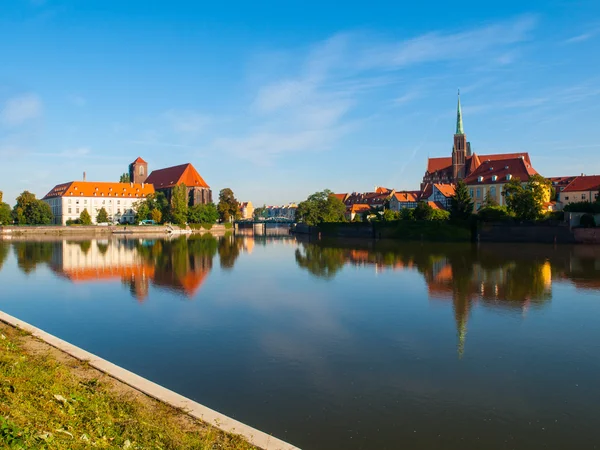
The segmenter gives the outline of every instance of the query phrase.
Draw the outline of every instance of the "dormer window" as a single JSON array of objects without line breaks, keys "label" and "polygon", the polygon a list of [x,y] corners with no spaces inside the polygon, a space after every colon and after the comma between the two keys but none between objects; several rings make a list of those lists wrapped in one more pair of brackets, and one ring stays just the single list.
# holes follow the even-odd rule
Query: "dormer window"
[{"label": "dormer window", "polygon": [[479,176],[478,178],[478,182],[481,182],[479,183],[483,182],[483,176]]},{"label": "dormer window", "polygon": [[511,180],[512,179],[512,175],[511,174],[507,174],[506,177],[507,180]]},{"label": "dormer window", "polygon": [[492,181],[495,181],[493,182],[497,181],[498,178],[497,175],[493,175],[492,177]]}]

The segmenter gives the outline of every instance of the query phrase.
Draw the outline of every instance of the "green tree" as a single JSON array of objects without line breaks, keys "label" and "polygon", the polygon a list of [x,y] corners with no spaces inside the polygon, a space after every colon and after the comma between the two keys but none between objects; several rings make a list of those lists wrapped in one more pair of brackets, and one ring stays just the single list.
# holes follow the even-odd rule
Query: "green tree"
[{"label": "green tree", "polygon": [[84,209],[81,213],[79,219],[81,224],[84,225],[90,225],[92,224],[92,220],[90,215],[87,210],[88,209]]},{"label": "green tree", "polygon": [[326,190],[312,194],[304,201],[299,204],[296,213],[296,221],[301,221],[312,227],[321,223],[336,222],[345,222],[346,205],[327,188]]},{"label": "green tree", "polygon": [[406,208],[402,208],[400,211],[400,219],[403,220],[414,220],[414,209]]},{"label": "green tree", "polygon": [[389,209],[386,209],[383,214],[383,221],[395,221],[400,219],[400,213],[398,212],[393,211]]},{"label": "green tree", "polygon": [[104,223],[108,222],[108,214],[105,208],[103,206],[98,212],[96,222],[99,223]]},{"label": "green tree", "polygon": [[508,210],[515,215],[518,220],[536,220],[542,216],[543,208],[543,204],[548,195],[550,185],[550,181],[538,175],[533,175],[524,185],[518,178],[514,178],[504,185],[503,193]]},{"label": "green tree", "polygon": [[162,219],[162,212],[158,209],[154,209],[150,211],[150,215],[151,219],[152,220],[157,223],[161,223]]},{"label": "green tree", "polygon": [[27,191],[25,191],[17,198],[17,202],[13,210],[12,214],[17,223],[21,225],[46,225],[52,223],[53,215],[50,206],[41,200],[36,199],[34,194]]},{"label": "green tree", "polygon": [[238,219],[241,217],[240,207],[239,203],[236,199],[233,192],[230,188],[225,188],[220,191],[219,196],[219,202],[217,207],[219,214],[221,220],[225,222]]},{"label": "green tree", "polygon": [[266,218],[267,216],[267,210],[266,205],[261,206],[263,207],[259,207],[255,208],[253,215],[253,216],[255,220],[259,220],[261,218]]},{"label": "green tree", "polygon": [[171,200],[170,211],[169,215],[171,219],[175,224],[182,225],[186,222],[188,214],[188,200],[187,189],[184,183],[173,187]]},{"label": "green tree", "polygon": [[147,220],[150,214],[150,207],[149,200],[143,200],[137,202],[133,205],[136,212],[135,219],[137,223],[138,223],[144,220]]},{"label": "green tree", "polygon": [[130,177],[131,176],[127,173],[123,173],[120,177],[119,183],[129,183],[131,182]]},{"label": "green tree", "polygon": [[219,218],[219,214],[216,206],[212,203],[207,204],[195,205],[189,208],[188,213],[188,222],[192,223],[215,224]]},{"label": "green tree", "polygon": [[428,203],[424,201],[420,201],[417,205],[413,212],[415,220],[431,220],[432,212],[433,214],[433,209]]},{"label": "green tree", "polygon": [[499,206],[499,205],[495,198],[491,196],[489,190],[486,194],[482,207],[484,208],[489,207],[495,207]]},{"label": "green tree", "polygon": [[473,201],[468,191],[466,184],[462,180],[457,183],[454,196],[451,197],[451,207],[450,211],[452,219],[466,220],[472,215],[474,205]]},{"label": "green tree", "polygon": [[9,205],[0,201],[0,224],[5,225],[12,223],[11,209]]}]

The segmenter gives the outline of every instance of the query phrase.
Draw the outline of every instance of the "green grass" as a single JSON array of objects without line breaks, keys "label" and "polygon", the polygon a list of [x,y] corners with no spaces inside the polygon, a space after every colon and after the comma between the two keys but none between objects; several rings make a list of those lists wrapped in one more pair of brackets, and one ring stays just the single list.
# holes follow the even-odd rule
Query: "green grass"
[{"label": "green grass", "polygon": [[49,347],[9,326],[0,325],[0,419],[0,441],[4,448],[25,449],[86,449],[90,448],[109,449],[224,449],[254,449],[240,437],[226,434],[214,428],[193,420],[181,412],[142,395],[70,357],[56,359]]}]

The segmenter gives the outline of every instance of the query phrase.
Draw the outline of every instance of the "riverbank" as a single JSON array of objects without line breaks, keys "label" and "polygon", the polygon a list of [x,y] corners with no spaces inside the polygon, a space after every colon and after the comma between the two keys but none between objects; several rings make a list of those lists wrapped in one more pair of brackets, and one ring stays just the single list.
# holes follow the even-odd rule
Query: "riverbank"
[{"label": "riverbank", "polygon": [[34,448],[67,449],[95,447],[108,448],[223,449],[258,449],[239,436],[225,433],[169,406],[153,399],[57,349],[21,330],[0,322],[0,377],[0,440],[13,448]]},{"label": "riverbank", "polygon": [[[115,235],[120,236],[140,236],[145,237],[151,235],[170,235],[168,227],[163,225],[149,226],[125,225],[127,226],[99,226],[97,225],[85,226],[74,225],[76,226],[0,226],[0,239],[10,239],[18,237],[30,237],[34,238],[42,236],[63,236],[67,237],[88,236],[94,237]],[[209,233],[215,236],[221,236],[230,230],[221,224],[215,224],[209,229],[200,228],[192,230],[195,233],[204,234]]]}]

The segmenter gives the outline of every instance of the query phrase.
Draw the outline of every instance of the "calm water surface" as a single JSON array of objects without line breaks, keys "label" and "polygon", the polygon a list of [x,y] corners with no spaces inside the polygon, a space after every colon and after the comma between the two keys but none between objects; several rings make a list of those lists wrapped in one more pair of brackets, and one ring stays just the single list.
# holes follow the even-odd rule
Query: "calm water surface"
[{"label": "calm water surface", "polygon": [[174,240],[0,241],[0,309],[199,402],[306,449],[600,449],[600,248],[586,247],[412,244],[352,241],[310,242],[288,237],[182,238]]}]

